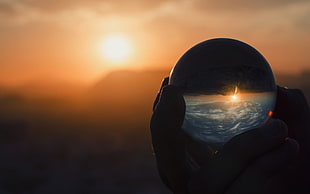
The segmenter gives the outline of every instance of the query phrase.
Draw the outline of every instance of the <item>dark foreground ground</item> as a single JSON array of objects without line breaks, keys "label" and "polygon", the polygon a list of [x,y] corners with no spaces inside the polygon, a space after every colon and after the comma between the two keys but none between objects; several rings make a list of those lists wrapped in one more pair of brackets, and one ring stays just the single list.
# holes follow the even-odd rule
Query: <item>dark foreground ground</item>
[{"label": "dark foreground ground", "polygon": [[[0,194],[13,193],[59,194],[106,193],[164,194],[169,192],[163,185],[158,176],[152,151],[149,130],[149,119],[151,115],[152,102],[155,96],[162,78],[169,73],[165,72],[130,72],[122,71],[111,73],[92,87],[63,92],[53,92],[54,87],[36,87],[30,86],[19,88],[0,88]],[[293,88],[302,88],[309,101],[310,93],[310,73],[306,72],[297,76],[279,75],[277,79],[278,83]]]}]

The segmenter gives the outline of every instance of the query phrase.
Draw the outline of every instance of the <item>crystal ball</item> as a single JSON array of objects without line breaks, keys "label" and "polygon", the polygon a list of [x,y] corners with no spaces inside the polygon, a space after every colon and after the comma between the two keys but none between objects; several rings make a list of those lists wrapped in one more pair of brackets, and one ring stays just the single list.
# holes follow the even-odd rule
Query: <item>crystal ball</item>
[{"label": "crystal ball", "polygon": [[172,70],[170,76],[169,84],[179,87],[182,91],[186,106],[185,117],[183,122],[182,129],[195,140],[205,142],[209,145],[215,147],[221,147],[234,136],[244,132],[264,125],[272,116],[276,97],[276,86],[272,70],[269,64],[263,56],[255,49],[249,45],[238,40],[223,38],[217,38],[204,41],[196,45],[190,49],[181,57]]}]

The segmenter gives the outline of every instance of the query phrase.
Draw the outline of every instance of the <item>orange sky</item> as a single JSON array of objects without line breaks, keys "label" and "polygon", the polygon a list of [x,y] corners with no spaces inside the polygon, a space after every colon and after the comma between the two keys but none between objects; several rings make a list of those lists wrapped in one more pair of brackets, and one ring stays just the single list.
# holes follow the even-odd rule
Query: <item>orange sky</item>
[{"label": "orange sky", "polygon": [[[17,84],[38,79],[43,80],[53,80],[57,79],[83,83],[91,82],[108,72],[117,68],[136,69],[171,69],[180,56],[188,49],[195,44],[206,39],[217,37],[229,37],[238,39],[250,44],[257,49],[267,58],[275,72],[294,73],[310,69],[310,0],[238,0],[234,1],[224,0],[163,0],[157,1],[135,0],[108,0],[104,1],[96,0],[0,0],[0,83],[12,83]],[[100,50],[100,44],[105,37],[114,34],[122,34],[127,37],[132,45],[133,51],[130,57],[121,64],[115,65],[105,59]]]}]

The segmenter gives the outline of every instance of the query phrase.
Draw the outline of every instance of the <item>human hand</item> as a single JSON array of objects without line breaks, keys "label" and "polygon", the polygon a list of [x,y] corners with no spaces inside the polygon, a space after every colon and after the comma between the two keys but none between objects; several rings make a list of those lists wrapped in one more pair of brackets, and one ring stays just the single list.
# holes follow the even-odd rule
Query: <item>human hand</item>
[{"label": "human hand", "polygon": [[287,133],[287,129],[285,124],[278,120],[274,121],[263,127],[246,132],[235,137],[225,145],[218,154],[214,154],[212,150],[206,145],[200,142],[192,141],[187,135],[182,132],[181,128],[185,112],[185,104],[182,96],[179,90],[172,86],[167,86],[168,79],[165,79],[160,93],[156,99],[154,105],[154,113],[152,117],[151,124],[152,141],[160,175],[164,183],[175,193],[262,193],[271,188],[268,184],[272,180],[282,171],[288,166],[298,151],[298,144],[293,140],[289,139],[285,140]]},{"label": "human hand", "polygon": [[300,90],[296,89],[289,89],[278,87],[277,102],[276,104],[274,117],[283,120],[287,124],[288,128],[288,136],[295,139],[298,143],[300,147],[300,151],[297,159],[292,167],[291,172],[285,172],[288,182],[287,184],[291,186],[290,187],[291,193],[310,193],[310,141],[310,113],[309,106],[303,94]]}]

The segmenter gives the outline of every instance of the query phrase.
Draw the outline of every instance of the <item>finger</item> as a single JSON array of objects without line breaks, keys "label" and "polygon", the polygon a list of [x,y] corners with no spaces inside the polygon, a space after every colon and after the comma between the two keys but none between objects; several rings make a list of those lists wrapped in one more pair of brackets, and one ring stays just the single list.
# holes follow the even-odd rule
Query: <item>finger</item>
[{"label": "finger", "polygon": [[165,184],[171,188],[174,192],[179,193],[186,193],[187,189],[186,187],[188,179],[188,161],[186,160],[187,156],[185,151],[185,147],[184,142],[182,138],[181,128],[184,117],[185,111],[185,103],[180,91],[176,87],[168,85],[163,88],[159,98],[158,103],[153,114],[150,125],[151,129],[153,147],[156,157],[158,168],[163,181],[165,181]]},{"label": "finger", "polygon": [[303,94],[300,90],[296,89],[287,89],[279,87],[278,86],[277,102],[276,104],[274,117],[279,118],[285,122],[288,126],[289,130],[289,136],[297,140],[300,146],[300,154],[302,158],[307,158],[307,161],[310,161],[310,140],[309,142],[310,136],[310,110],[306,100]]},{"label": "finger", "polygon": [[221,151],[196,173],[195,173],[190,181],[190,187],[193,192],[203,193],[207,191],[211,193],[223,193],[228,187],[249,164],[249,163],[269,151],[281,145],[287,135],[287,127],[281,120],[273,120],[268,125],[248,131],[235,137],[226,144]]},{"label": "finger", "polygon": [[167,85],[168,85],[169,79],[169,77],[167,77],[163,79],[160,89],[157,95],[153,104],[153,111],[154,111],[157,104],[159,100],[160,95],[163,87]]},{"label": "finger", "polygon": [[160,139],[164,138],[168,138],[169,140],[174,139],[176,133],[179,133],[184,119],[185,111],[185,102],[181,92],[178,88],[174,86],[168,85],[163,88],[159,98],[159,100],[151,119],[151,129],[152,135],[159,136]]},{"label": "finger", "polygon": [[[291,139],[287,139],[281,146],[274,150],[265,154],[250,165],[238,178],[230,187],[226,194],[246,194],[251,193],[255,194],[266,193],[282,193],[282,189],[288,184],[285,180],[286,176],[282,178],[278,175],[285,171],[285,174],[289,174],[288,170],[290,166],[296,158],[299,150],[299,145],[295,140]],[[274,184],[269,185],[270,181]]]},{"label": "finger", "polygon": [[297,89],[289,89],[283,88],[278,86],[277,91],[277,100],[274,113],[275,112],[274,116],[275,118],[279,118],[284,121],[296,120],[309,119],[310,113],[309,106],[304,95],[301,90]]}]

